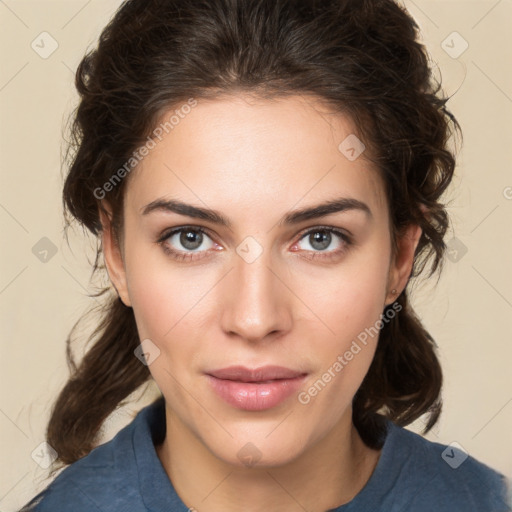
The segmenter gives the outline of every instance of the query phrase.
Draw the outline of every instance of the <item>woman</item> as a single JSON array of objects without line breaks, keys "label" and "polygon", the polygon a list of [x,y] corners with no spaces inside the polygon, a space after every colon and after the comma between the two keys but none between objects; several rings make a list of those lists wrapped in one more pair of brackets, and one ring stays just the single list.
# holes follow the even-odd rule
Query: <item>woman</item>
[{"label": "woman", "polygon": [[[417,41],[417,26],[408,14],[392,0],[181,0],[151,1],[133,0],[125,2],[101,35],[98,48],[81,60],[76,81],[81,98],[74,123],[74,150],[63,194],[68,213],[100,239],[96,269],[102,256],[112,285],[101,322],[91,337],[94,342],[57,399],[48,427],[48,441],[58,455],[54,469],[69,465],[26,509],[41,511],[298,511],[507,511],[505,477],[455,447],[432,443],[402,427],[424,416],[428,432],[440,416],[442,376],[433,341],[408,303],[406,285],[430,263],[430,276],[442,266],[448,217],[441,198],[452,178],[456,160],[446,145],[458,125],[432,81],[425,48]],[[120,402],[151,378],[163,394],[110,442],[95,446],[102,423]]]}]

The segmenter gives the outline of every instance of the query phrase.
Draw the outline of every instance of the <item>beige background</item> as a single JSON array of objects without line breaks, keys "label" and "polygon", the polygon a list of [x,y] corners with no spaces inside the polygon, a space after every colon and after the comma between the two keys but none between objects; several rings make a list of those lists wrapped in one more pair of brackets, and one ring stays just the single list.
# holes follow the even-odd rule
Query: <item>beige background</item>
[{"label": "beige background", "polygon": [[[76,101],[72,74],[86,48],[94,43],[100,31],[121,1],[117,0],[82,0],[50,1],[0,0],[0,43],[2,62],[0,73],[0,139],[1,157],[0,222],[2,237],[0,268],[1,356],[0,445],[0,511],[14,511],[46,483],[46,472],[36,462],[51,404],[67,377],[64,348],[65,336],[92,299],[87,298],[89,270],[84,241],[79,232],[73,239],[70,251],[62,237],[61,190],[61,152],[63,125]],[[404,3],[420,24],[423,37],[444,78],[446,91],[454,95],[448,104],[461,123],[465,138],[458,162],[457,175],[449,194],[454,231],[448,237],[452,250],[438,286],[434,280],[414,288],[413,303],[438,344],[445,373],[444,412],[439,426],[428,437],[446,444],[456,441],[475,457],[512,477],[512,392],[510,364],[512,360],[512,174],[510,165],[512,134],[512,4],[510,0],[414,1]],[[130,415],[151,400],[156,387],[150,387],[150,393],[115,414],[105,429],[105,441],[131,419]],[[54,244],[58,252],[42,263],[31,250],[45,236]],[[45,50],[51,49],[49,36],[38,36],[45,30],[58,42],[58,49],[45,60],[31,48],[45,37]]]}]

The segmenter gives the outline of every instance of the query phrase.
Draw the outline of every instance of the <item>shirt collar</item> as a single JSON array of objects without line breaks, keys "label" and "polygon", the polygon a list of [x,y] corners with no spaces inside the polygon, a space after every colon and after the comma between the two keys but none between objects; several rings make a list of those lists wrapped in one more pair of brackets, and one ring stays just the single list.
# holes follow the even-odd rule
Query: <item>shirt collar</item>
[{"label": "shirt collar", "polygon": [[164,510],[172,510],[178,512],[186,512],[190,510],[182,501],[177,494],[156,452],[155,445],[159,444],[164,440],[166,431],[165,400],[163,395],[151,404],[140,411],[133,434],[133,447],[137,466],[140,489],[143,502],[150,512],[160,512]]},{"label": "shirt collar", "polygon": [[[141,410],[135,421],[135,426],[133,434],[133,447],[135,456],[142,499],[149,512],[159,512],[163,510],[172,510],[176,512],[189,512],[190,508],[186,506],[177,494],[156,452],[155,446],[164,441],[166,429],[165,400],[163,396]],[[384,489],[386,482],[392,487],[394,480],[393,475],[389,474],[391,468],[397,465],[393,463],[398,448],[395,443],[399,427],[387,419],[386,424],[386,436],[378,462],[370,478],[364,487],[349,503],[332,510],[332,512],[348,512],[354,510],[366,510],[375,503],[375,498],[389,489]],[[403,452],[405,447],[400,447]]]}]

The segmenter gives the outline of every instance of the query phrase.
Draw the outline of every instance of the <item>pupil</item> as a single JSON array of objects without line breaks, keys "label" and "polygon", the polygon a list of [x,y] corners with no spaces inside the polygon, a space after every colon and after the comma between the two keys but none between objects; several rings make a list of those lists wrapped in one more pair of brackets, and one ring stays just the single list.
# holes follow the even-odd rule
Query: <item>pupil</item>
[{"label": "pupil", "polygon": [[180,239],[180,243],[186,248],[190,250],[197,249],[201,245],[202,239],[202,234],[198,232],[191,231],[187,231],[181,233]]},{"label": "pupil", "polygon": [[[311,245],[317,249],[322,250],[326,249],[329,245],[331,236],[329,232],[323,231],[319,231],[312,234],[312,241]],[[320,246],[315,246],[318,242]]]}]

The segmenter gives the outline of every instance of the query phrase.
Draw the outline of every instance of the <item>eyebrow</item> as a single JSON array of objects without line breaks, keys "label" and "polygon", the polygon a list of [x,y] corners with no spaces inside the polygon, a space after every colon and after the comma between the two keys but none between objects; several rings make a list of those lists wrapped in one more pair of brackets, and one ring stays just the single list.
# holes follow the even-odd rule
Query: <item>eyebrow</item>
[{"label": "eyebrow", "polygon": [[[293,211],[287,214],[280,220],[279,225],[294,225],[304,221],[326,216],[335,213],[349,211],[362,211],[370,219],[374,218],[371,210],[367,204],[355,198],[350,198],[342,197],[313,206]],[[208,221],[212,223],[230,228],[232,223],[219,212],[215,210],[195,206],[176,200],[157,199],[148,204],[141,209],[143,215],[147,215],[153,212],[158,211],[171,212],[190,217]]]}]

